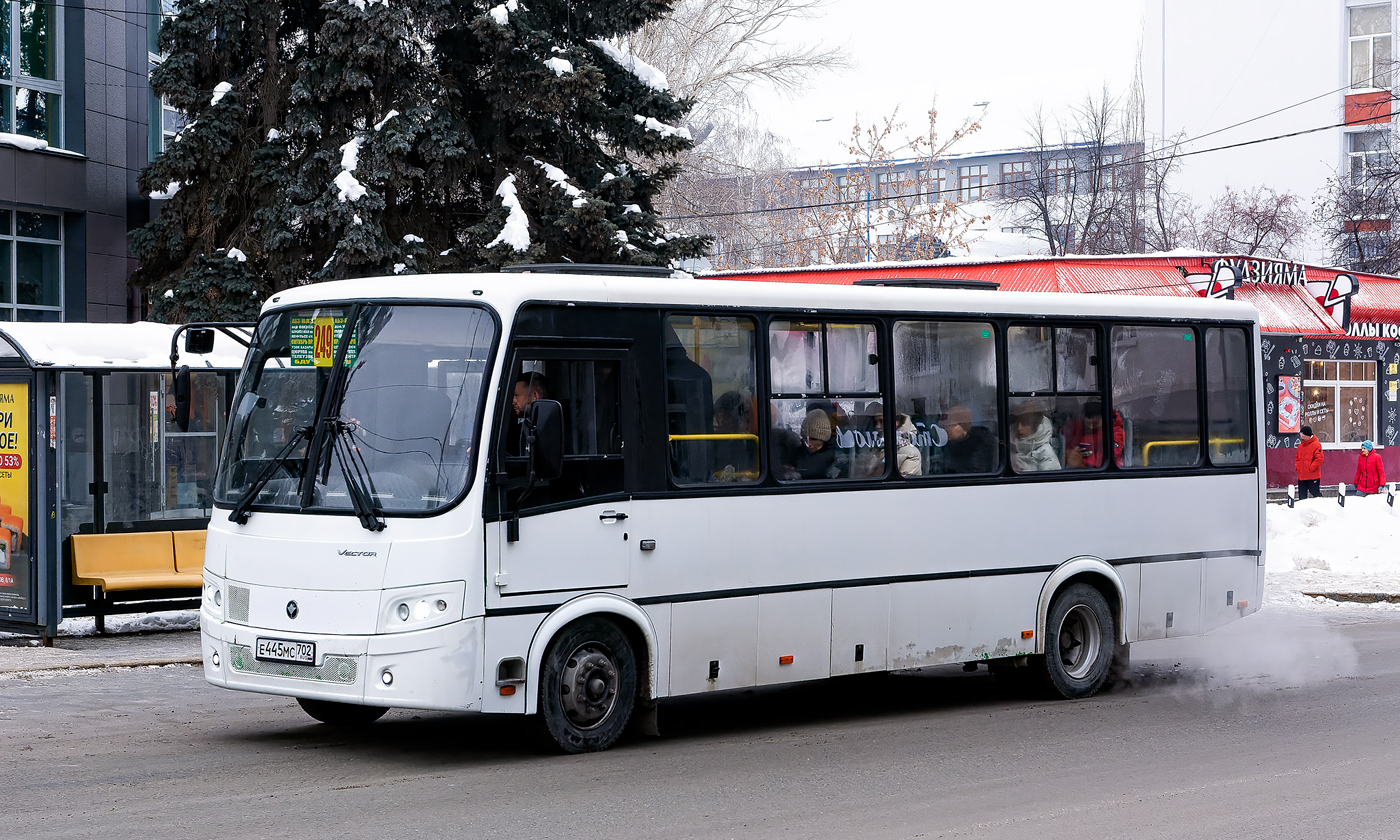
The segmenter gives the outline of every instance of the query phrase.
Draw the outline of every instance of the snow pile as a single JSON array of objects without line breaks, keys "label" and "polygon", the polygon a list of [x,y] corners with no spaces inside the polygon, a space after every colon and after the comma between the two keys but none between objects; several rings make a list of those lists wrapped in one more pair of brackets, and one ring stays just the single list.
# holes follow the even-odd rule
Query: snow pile
[{"label": "snow pile", "polygon": [[510,12],[518,11],[519,7],[517,0],[507,0],[507,2],[492,8],[488,13],[499,26],[503,27],[507,26]]},{"label": "snow pile", "polygon": [[562,76],[568,74],[572,74],[574,70],[572,63],[564,59],[555,57],[545,60],[544,65],[555,72],[556,76]]},{"label": "snow pile", "polygon": [[247,259],[246,254],[237,248],[230,248],[227,252],[227,258],[236,260],[239,262],[246,262]]},{"label": "snow pile", "polygon": [[381,120],[374,125],[374,131],[378,132],[391,120],[400,114],[396,109],[390,109]]},{"label": "snow pile", "polygon": [[267,137],[267,142],[273,142],[279,139],[283,136],[277,129],[274,128],[269,130]]},{"label": "snow pile", "polygon": [[515,187],[515,175],[508,175],[501,183],[495,193],[509,211],[507,220],[500,234],[487,245],[488,249],[500,244],[507,244],[518,252],[527,251],[530,245],[530,238],[528,228],[528,218],[520,204]]},{"label": "snow pile", "polygon": [[406,234],[402,240],[404,244],[422,243],[425,241],[420,237],[413,234]]},{"label": "snow pile", "polygon": [[630,72],[646,85],[656,91],[667,91],[670,85],[664,73],[655,67],[628,53],[624,53],[615,45],[605,40],[595,39],[588,42],[602,51],[612,60]]},{"label": "snow pile", "polygon": [[[1400,594],[1400,556],[1395,547],[1400,544],[1400,511],[1388,505],[1384,494],[1347,498],[1345,508],[1332,498],[1300,501],[1291,510],[1285,505],[1267,506],[1266,603],[1284,603],[1332,606],[1344,603],[1305,596],[1303,592],[1377,593]],[[1373,608],[1400,610],[1400,605],[1380,603]]]},{"label": "snow pile", "polygon": [[0,132],[0,144],[8,145],[27,150],[43,150],[48,148],[49,144],[44,140],[23,135],[3,132]]},{"label": "snow pile", "polygon": [[547,177],[568,196],[573,199],[572,205],[576,208],[584,206],[587,202],[579,188],[569,183],[569,176],[561,169],[532,157],[528,158],[542,169]]},{"label": "snow pile", "polygon": [[221,82],[214,88],[213,95],[210,102],[211,106],[218,104],[226,94],[232,91],[232,85],[227,82]]},{"label": "snow pile", "polygon": [[[106,633],[113,634],[159,631],[199,630],[199,610],[183,610],[161,613],[114,615],[107,616],[105,623]],[[91,617],[74,617],[62,620],[58,626],[58,635],[68,637],[96,635],[95,619]],[[0,637],[17,638],[18,634],[0,633]]]},{"label": "snow pile", "polygon": [[334,179],[333,185],[338,188],[338,200],[356,202],[366,193],[366,189],[353,174],[358,164],[358,153],[366,138],[361,136],[352,139],[340,147],[342,152],[341,171]]},{"label": "snow pile", "polygon": [[634,119],[648,130],[656,132],[663,136],[678,136],[688,140],[692,139],[689,130],[683,127],[677,128],[662,123],[654,118],[641,115],[635,115]]}]

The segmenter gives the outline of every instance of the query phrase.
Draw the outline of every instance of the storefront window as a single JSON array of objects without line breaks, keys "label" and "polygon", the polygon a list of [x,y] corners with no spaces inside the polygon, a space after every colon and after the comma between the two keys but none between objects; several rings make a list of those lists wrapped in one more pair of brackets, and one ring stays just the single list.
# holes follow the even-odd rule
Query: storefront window
[{"label": "storefront window", "polygon": [[1363,440],[1375,439],[1376,362],[1310,360],[1307,364],[1304,391],[1306,396],[1303,423],[1312,427],[1314,433],[1323,444],[1340,448],[1357,448]]}]

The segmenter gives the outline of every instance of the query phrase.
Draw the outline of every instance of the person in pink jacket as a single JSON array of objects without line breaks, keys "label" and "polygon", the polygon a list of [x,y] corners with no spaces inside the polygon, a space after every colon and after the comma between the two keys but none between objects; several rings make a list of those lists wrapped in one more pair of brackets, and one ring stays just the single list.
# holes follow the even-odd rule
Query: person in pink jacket
[{"label": "person in pink jacket", "polygon": [[1371,440],[1367,440],[1362,443],[1362,449],[1359,457],[1356,475],[1354,483],[1358,494],[1364,495],[1377,492],[1386,481],[1384,469],[1381,457],[1374,449],[1374,445]]}]

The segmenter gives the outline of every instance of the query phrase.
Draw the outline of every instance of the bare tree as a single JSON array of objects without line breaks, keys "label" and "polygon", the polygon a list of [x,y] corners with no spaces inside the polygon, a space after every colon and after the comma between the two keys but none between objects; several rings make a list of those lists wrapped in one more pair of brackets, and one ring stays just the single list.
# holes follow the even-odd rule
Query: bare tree
[{"label": "bare tree", "polygon": [[646,25],[632,36],[630,45],[634,54],[665,72],[674,93],[697,103],[691,119],[711,119],[714,114],[746,105],[749,86],[763,82],[789,92],[800,89],[815,73],[847,67],[848,61],[842,50],[808,45],[778,46],[772,36],[784,23],[815,17],[829,0],[678,0],[669,16]]},{"label": "bare tree", "polygon": [[894,115],[867,126],[853,125],[848,151],[853,162],[846,166],[818,167],[782,177],[775,182],[769,196],[770,206],[790,209],[765,214],[771,246],[764,255],[767,265],[795,265],[897,259],[928,259],[945,256],[952,247],[966,247],[970,227],[979,219],[943,192],[941,174],[949,148],[980,128],[977,122],[966,119],[948,138],[938,135],[937,109],[927,111],[927,127],[916,136],[904,136],[905,125]]},{"label": "bare tree", "polygon": [[1203,250],[1219,253],[1279,258],[1287,258],[1294,255],[1308,229],[1308,215],[1299,197],[1287,192],[1279,193],[1265,186],[1237,192],[1227,186],[1223,194],[1214,198],[1195,224],[1195,246]]},{"label": "bare tree", "polygon": [[1137,249],[1139,242],[1140,168],[1133,159],[1141,147],[1134,142],[1136,108],[1127,107],[1105,89],[1097,97],[1090,95],[1069,111],[1066,121],[1052,121],[1038,108],[1028,121],[1028,159],[1014,164],[1015,170],[1004,176],[997,204],[1010,221],[1046,242],[1050,255],[1123,253]]},{"label": "bare tree", "polygon": [[1374,148],[1353,157],[1349,171],[1336,174],[1314,200],[1314,219],[1331,249],[1334,264],[1358,271],[1386,274],[1400,274],[1400,236],[1393,227],[1400,214],[1400,153],[1393,130],[1376,131],[1369,139]]},{"label": "bare tree", "polygon": [[1195,242],[1195,218],[1199,212],[1189,196],[1173,189],[1171,184],[1181,168],[1179,148],[1184,136],[1179,135],[1149,148],[1145,145],[1138,163],[1139,177],[1142,186],[1140,202],[1142,227],[1141,232],[1142,248],[1151,251],[1168,251]]},{"label": "bare tree", "polygon": [[656,204],[658,213],[672,219],[672,228],[680,232],[712,235],[732,248],[761,254],[764,249],[763,222],[756,216],[723,215],[741,210],[760,209],[771,183],[789,169],[782,140],[763,128],[747,102],[750,89],[759,84],[790,92],[800,89],[816,74],[848,67],[848,58],[840,49],[799,44],[783,45],[774,37],[785,24],[818,16],[829,0],[679,0],[666,18],[648,24],[632,36],[628,45],[635,55],[665,73],[672,92],[695,103],[686,125],[697,143],[675,160],[683,174],[670,182]]}]

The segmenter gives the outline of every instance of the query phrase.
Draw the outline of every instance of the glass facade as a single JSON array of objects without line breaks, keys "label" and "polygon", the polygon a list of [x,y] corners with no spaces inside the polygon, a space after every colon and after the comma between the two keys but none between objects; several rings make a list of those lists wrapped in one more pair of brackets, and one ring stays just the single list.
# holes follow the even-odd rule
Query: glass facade
[{"label": "glass facade", "polygon": [[61,110],[63,87],[61,72],[61,31],[59,5],[52,3],[30,2],[3,2],[0,17],[0,130],[46,141],[50,146],[59,147],[63,145]]}]

